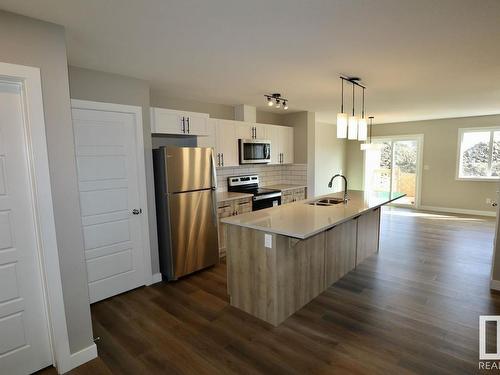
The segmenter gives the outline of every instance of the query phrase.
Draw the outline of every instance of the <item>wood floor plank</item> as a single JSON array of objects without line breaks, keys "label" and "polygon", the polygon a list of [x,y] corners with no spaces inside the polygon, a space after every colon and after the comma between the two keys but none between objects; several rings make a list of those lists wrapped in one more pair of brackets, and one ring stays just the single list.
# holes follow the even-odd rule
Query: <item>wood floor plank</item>
[{"label": "wood floor plank", "polygon": [[[161,283],[137,289],[91,305],[94,335],[102,338],[97,344],[100,357],[72,371],[74,375],[99,374],[331,374],[461,374],[477,372],[478,360],[478,321],[481,314],[500,315],[500,295],[489,290],[490,265],[495,222],[491,218],[412,211],[406,209],[384,208],[381,217],[380,252],[368,258],[276,328],[228,305],[225,262],[172,283]],[[55,374],[55,369],[45,369],[42,374]]]}]

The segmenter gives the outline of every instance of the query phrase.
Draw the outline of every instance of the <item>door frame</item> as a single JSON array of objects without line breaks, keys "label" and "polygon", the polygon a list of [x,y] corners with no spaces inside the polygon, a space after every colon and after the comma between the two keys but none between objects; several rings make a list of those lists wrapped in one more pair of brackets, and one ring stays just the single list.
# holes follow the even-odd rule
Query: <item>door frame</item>
[{"label": "door frame", "polygon": [[138,177],[138,184],[139,198],[143,214],[139,215],[141,219],[141,239],[143,251],[144,266],[144,273],[143,277],[144,285],[151,285],[153,282],[153,276],[151,258],[151,251],[149,231],[148,206],[147,195],[144,144],[142,112],[142,107],[138,106],[99,102],[75,99],[71,99],[71,109],[79,109],[112,112],[131,114],[135,116],[136,132],[136,146]]},{"label": "door frame", "polygon": [[[38,263],[41,271],[44,308],[48,330],[53,364],[60,373],[66,372],[80,364],[76,364],[70,350],[61,277],[51,188],[47,147],[40,69],[35,67],[0,62],[0,80],[19,83],[22,88],[24,119],[29,174],[32,198],[31,203],[34,216],[36,231]],[[97,351],[94,344],[95,356],[97,356]]]},{"label": "door frame", "polygon": [[[421,207],[421,193],[422,183],[423,161],[424,139],[424,134],[404,134],[402,135],[378,136],[372,137],[372,141],[383,140],[401,141],[410,140],[418,140],[417,172],[416,193],[415,200],[415,204],[413,208],[418,209]],[[365,167],[366,163],[366,152],[363,152],[363,189],[365,189],[365,185],[366,181],[365,177],[366,173]],[[412,205],[406,205],[395,203],[391,203],[391,205],[406,207],[412,207]],[[391,187],[392,185],[392,170],[391,172]]]}]

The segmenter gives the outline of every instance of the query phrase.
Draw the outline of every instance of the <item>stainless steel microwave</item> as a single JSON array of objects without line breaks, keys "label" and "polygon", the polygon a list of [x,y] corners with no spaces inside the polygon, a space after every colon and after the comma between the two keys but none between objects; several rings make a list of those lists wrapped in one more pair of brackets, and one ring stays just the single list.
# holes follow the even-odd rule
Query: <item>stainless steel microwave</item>
[{"label": "stainless steel microwave", "polygon": [[269,163],[271,160],[271,140],[253,139],[239,139],[239,160],[240,164],[252,164]]}]

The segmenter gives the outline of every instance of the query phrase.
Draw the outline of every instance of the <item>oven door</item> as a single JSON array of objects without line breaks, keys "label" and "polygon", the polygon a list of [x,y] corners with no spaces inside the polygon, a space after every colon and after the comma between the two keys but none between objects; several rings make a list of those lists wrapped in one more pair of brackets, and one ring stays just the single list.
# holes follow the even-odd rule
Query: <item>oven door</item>
[{"label": "oven door", "polygon": [[275,193],[257,196],[254,196],[252,202],[252,210],[254,211],[258,210],[272,207],[276,206],[281,205],[281,192],[277,193]]},{"label": "oven door", "polygon": [[269,140],[247,139],[239,139],[239,158],[240,164],[248,164],[269,163],[271,158],[271,143]]}]

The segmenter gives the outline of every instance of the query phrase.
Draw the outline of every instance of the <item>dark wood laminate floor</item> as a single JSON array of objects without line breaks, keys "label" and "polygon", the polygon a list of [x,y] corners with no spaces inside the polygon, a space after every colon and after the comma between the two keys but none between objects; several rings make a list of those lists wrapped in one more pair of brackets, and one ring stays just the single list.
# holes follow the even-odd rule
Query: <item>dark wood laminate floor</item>
[{"label": "dark wood laminate floor", "polygon": [[421,373],[468,374],[476,371],[478,364],[478,324],[479,314],[500,314],[500,295],[490,293],[489,286],[494,220],[478,217],[425,213],[399,209],[383,209],[380,253],[370,258],[279,326],[275,328],[229,306],[226,294],[225,265],[221,265],[176,282],[141,288],[92,305],[93,333],[101,338],[98,344],[99,358],[75,370],[71,374],[311,374]]}]

